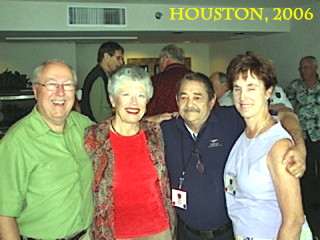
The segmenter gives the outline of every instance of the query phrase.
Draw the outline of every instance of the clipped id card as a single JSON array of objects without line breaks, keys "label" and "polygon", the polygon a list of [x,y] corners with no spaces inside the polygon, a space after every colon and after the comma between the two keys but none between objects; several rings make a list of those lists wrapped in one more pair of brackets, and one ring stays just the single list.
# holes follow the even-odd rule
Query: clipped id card
[{"label": "clipped id card", "polygon": [[237,190],[237,180],[236,176],[234,176],[230,174],[225,174],[225,180],[224,178],[225,184],[225,192],[226,192],[232,195],[235,195]]},{"label": "clipped id card", "polygon": [[179,208],[183,209],[187,209],[187,192],[183,190],[179,189],[172,189],[172,205]]}]

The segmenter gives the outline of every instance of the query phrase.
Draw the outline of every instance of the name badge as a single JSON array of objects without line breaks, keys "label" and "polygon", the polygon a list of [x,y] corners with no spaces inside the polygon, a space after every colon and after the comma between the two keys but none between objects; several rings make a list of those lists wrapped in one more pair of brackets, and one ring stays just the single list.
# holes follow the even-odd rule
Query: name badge
[{"label": "name badge", "polygon": [[172,205],[179,208],[183,209],[187,209],[187,192],[183,190],[179,189],[172,189]]},{"label": "name badge", "polygon": [[226,192],[232,195],[235,195],[237,190],[237,177],[232,174],[228,173],[226,174],[225,175],[225,180],[224,178],[225,188],[225,192]]}]

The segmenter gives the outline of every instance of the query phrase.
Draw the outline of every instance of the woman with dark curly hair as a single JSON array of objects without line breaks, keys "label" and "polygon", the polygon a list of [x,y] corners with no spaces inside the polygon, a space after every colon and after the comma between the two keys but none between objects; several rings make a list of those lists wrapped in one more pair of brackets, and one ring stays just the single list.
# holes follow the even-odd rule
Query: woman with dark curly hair
[{"label": "woman with dark curly hair", "polygon": [[290,135],[275,118],[271,116],[268,110],[268,102],[276,82],[276,78],[272,62],[267,59],[248,53],[238,56],[231,61],[227,69],[227,75],[232,87],[235,106],[245,121],[246,128],[233,147],[229,156],[225,169],[225,187],[228,212],[233,224],[235,237],[236,240],[287,240],[312,239],[311,233],[305,221],[302,205],[299,179],[291,175],[287,170],[287,166],[282,161],[285,154],[294,143]]}]

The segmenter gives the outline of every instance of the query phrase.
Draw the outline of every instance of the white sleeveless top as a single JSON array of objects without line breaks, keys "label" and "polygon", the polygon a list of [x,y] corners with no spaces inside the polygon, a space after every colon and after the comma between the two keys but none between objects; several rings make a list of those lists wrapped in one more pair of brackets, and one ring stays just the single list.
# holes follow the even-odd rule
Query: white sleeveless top
[{"label": "white sleeveless top", "polygon": [[255,138],[251,139],[247,138],[243,132],[233,147],[228,159],[225,169],[225,175],[226,197],[228,212],[233,224],[235,234],[244,236],[260,238],[276,238],[281,222],[281,215],[273,183],[267,164],[267,155],[274,144],[281,139],[291,139],[291,137],[281,125],[279,122],[268,130]]}]

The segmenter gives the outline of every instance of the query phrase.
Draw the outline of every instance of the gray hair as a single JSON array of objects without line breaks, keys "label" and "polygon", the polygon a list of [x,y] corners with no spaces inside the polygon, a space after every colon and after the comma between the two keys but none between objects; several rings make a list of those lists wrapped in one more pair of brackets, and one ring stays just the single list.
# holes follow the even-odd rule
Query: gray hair
[{"label": "gray hair", "polygon": [[62,64],[68,67],[69,69],[72,74],[72,79],[76,85],[77,83],[77,78],[76,73],[73,67],[65,62],[65,61],[57,59],[51,59],[53,60],[48,60],[42,63],[37,67],[35,69],[30,80],[31,83],[34,84],[40,79],[44,68],[49,65],[51,64],[58,63]]},{"label": "gray hair", "polygon": [[217,74],[219,78],[218,78],[220,83],[223,84],[225,84],[229,86],[229,82],[227,77],[225,73],[221,72],[214,72],[210,75],[212,76],[216,74]]},{"label": "gray hair", "polygon": [[159,56],[162,56],[167,55],[167,56],[175,59],[183,63],[184,63],[185,54],[183,49],[178,47],[177,46],[173,44],[168,44],[170,45],[167,45],[161,49]]},{"label": "gray hair", "polygon": [[130,81],[134,81],[139,82],[143,84],[146,90],[146,94],[147,100],[150,100],[153,94],[153,87],[149,74],[142,68],[136,65],[132,64],[127,64],[122,66],[113,74],[113,75],[111,79],[109,79],[108,84],[108,93],[113,96],[115,96],[119,91],[125,82]]},{"label": "gray hair", "polygon": [[314,66],[318,66],[318,62],[316,58],[317,57],[311,56],[304,56],[306,57],[302,57],[300,60],[300,66],[302,62],[303,61],[307,59],[311,60]]},{"label": "gray hair", "polygon": [[220,83],[229,85],[229,84],[226,74],[222,72],[218,72]]}]

